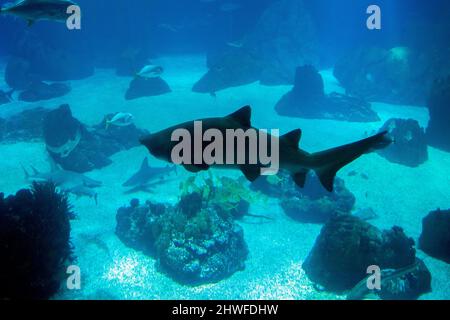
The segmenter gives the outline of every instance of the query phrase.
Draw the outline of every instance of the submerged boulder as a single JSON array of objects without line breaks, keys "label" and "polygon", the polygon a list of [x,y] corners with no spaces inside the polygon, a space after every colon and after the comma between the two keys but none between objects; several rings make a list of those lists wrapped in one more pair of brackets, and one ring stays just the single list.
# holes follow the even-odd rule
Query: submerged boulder
[{"label": "submerged boulder", "polygon": [[311,251],[303,264],[303,268],[310,279],[330,291],[339,292],[353,288],[357,283],[366,277],[367,268],[372,265],[376,265],[383,269],[399,269],[413,264],[415,260],[414,240],[406,236],[401,228],[395,226],[390,230],[382,231],[362,220],[351,215],[336,215],[325,224]]},{"label": "submerged boulder", "polygon": [[450,152],[450,76],[447,79],[435,81],[432,87],[427,104],[430,115],[430,120],[427,130],[426,128],[427,141],[431,146]]},{"label": "submerged boulder", "polygon": [[139,129],[133,124],[127,127],[120,128],[112,127],[106,130],[105,125],[106,117],[99,125],[89,129],[72,115],[69,105],[63,105],[59,108],[51,111],[45,116],[43,127],[44,139],[49,153],[55,162],[66,170],[78,172],[82,173],[107,166],[113,162],[108,158],[119,151],[131,149],[139,144],[138,138],[148,132]]},{"label": "submerged boulder", "polygon": [[251,83],[259,80],[262,84],[269,85],[292,84],[295,76],[295,68],[300,65],[309,64],[317,64],[318,60],[316,36],[311,16],[301,0],[281,0],[276,1],[267,8],[253,29],[242,39],[242,45],[224,50],[219,53],[210,54],[208,58],[208,72],[201,80],[194,85],[193,91],[197,92],[210,93],[227,88]]},{"label": "submerged boulder", "polygon": [[437,210],[429,213],[422,221],[422,232],[419,239],[419,248],[429,255],[442,260],[450,264],[450,210]]},{"label": "submerged boulder", "polygon": [[331,193],[327,192],[322,186],[318,178],[312,173],[308,175],[307,182],[303,189],[299,188],[294,182],[292,178],[285,172],[281,172],[277,177],[261,177],[252,183],[251,188],[271,196],[279,199],[281,207],[288,216],[295,220],[306,223],[325,223],[329,219],[336,214],[350,214],[356,201],[354,195],[346,188],[343,180],[339,178],[335,178],[334,191]]},{"label": "submerged boulder", "polygon": [[435,52],[431,50],[416,50],[406,47],[396,47],[389,49],[385,49],[377,47],[362,47],[351,50],[336,63],[334,71],[335,76],[343,86],[349,94],[360,97],[370,101],[375,101],[400,104],[423,105],[434,78],[445,70],[449,70],[450,64],[446,55],[439,51]]},{"label": "submerged boulder", "polygon": [[11,57],[8,62],[6,66],[5,73],[5,81],[8,85],[10,87],[17,90],[23,90],[27,88],[33,79],[33,77],[31,73],[30,64],[28,60],[18,57]]},{"label": "submerged boulder", "polygon": [[28,85],[26,89],[19,94],[19,100],[27,102],[34,102],[42,100],[47,100],[63,96],[69,93],[71,89],[69,85],[62,83],[56,83],[48,84],[41,81],[36,81],[38,82],[33,82],[29,85]]},{"label": "submerged boulder", "polygon": [[416,167],[422,164],[428,160],[428,148],[426,138],[425,131],[416,120],[410,119],[389,119],[380,130],[380,132],[387,131],[389,132],[389,136],[392,137],[395,142],[387,148],[376,151],[382,156],[391,162],[401,164],[412,167]]},{"label": "submerged boulder", "polygon": [[295,81],[293,89],[281,98],[281,100],[276,104],[275,109],[280,115],[293,117],[312,118],[319,118],[341,120],[348,121],[363,122],[380,121],[378,116],[371,108],[371,104],[361,99],[337,93],[326,95],[324,91],[324,84],[321,74],[313,67],[308,65],[297,68]]},{"label": "submerged boulder", "polygon": [[127,100],[131,100],[139,98],[144,97],[156,96],[165,94],[171,92],[171,90],[167,83],[160,77],[156,78],[149,78],[135,77],[131,82],[129,87],[126,93],[125,98]]}]

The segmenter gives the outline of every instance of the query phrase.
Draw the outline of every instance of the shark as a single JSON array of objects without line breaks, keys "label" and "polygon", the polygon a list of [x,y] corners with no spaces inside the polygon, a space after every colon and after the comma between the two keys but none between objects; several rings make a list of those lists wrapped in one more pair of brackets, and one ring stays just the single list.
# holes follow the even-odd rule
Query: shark
[{"label": "shark", "polygon": [[[319,178],[322,185],[329,193],[333,191],[335,178],[338,171],[363,155],[389,146],[393,141],[388,135],[387,131],[383,132],[359,141],[316,153],[309,153],[299,148],[302,132],[300,128],[281,136],[274,137],[266,133],[271,141],[277,140],[279,148],[279,168],[289,172],[292,176],[295,183],[301,188],[305,187],[306,178],[309,171],[313,170]],[[172,158],[172,152],[179,142],[172,141],[172,136],[175,131],[180,129],[188,132],[194,137],[195,121],[190,121],[145,136],[140,139],[141,144],[146,147],[153,156],[161,160],[171,163],[175,163]],[[252,110],[250,106],[245,106],[237,111],[224,117],[208,118],[196,121],[201,121],[204,130],[213,129],[220,131],[225,137],[227,129],[238,130],[258,129],[251,127],[251,116]],[[256,164],[248,162],[241,164],[218,164],[208,165],[204,160],[200,163],[196,162],[184,163],[180,164],[187,170],[195,173],[207,170],[213,167],[219,167],[227,169],[241,170],[245,177],[253,183],[262,173],[261,169],[266,166],[260,161],[259,156]],[[249,147],[247,142],[245,151],[249,153]],[[209,146],[202,145],[202,152]],[[196,151],[194,147],[192,158]],[[224,148],[223,153],[228,152]]]},{"label": "shark", "polygon": [[7,14],[20,17],[26,20],[30,26],[36,21],[44,21],[42,20],[61,22],[66,22],[69,17],[67,11],[70,6],[76,5],[76,3],[68,0],[21,0],[0,8],[0,14]]},{"label": "shark", "polygon": [[92,189],[102,186],[102,182],[90,178],[82,174],[76,172],[65,170],[58,166],[52,162],[52,169],[48,172],[41,172],[31,165],[32,173],[28,172],[22,165],[24,171],[26,180],[30,182],[52,182],[63,191],[74,194],[79,197],[82,196],[87,196],[94,199],[97,204],[97,193]]},{"label": "shark", "polygon": [[142,163],[140,169],[134,174],[124,183],[123,182],[123,187],[131,187],[131,191],[146,189],[150,186],[164,181],[172,172],[176,172],[176,166],[157,167],[153,167],[149,166],[148,162],[148,158],[145,158]]}]

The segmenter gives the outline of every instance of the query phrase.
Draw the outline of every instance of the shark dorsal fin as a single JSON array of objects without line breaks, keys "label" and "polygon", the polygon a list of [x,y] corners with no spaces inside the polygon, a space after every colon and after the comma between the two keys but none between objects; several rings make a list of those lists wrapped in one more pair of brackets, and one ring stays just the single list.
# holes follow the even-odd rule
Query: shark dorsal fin
[{"label": "shark dorsal fin", "polygon": [[140,169],[141,171],[149,168],[148,160],[147,156],[143,161],[141,165],[141,169]]},{"label": "shark dorsal fin", "polygon": [[36,175],[40,173],[34,166],[30,166],[34,174]]},{"label": "shark dorsal fin", "polygon": [[235,121],[241,125],[245,127],[251,127],[251,108],[250,106],[246,106],[227,116],[227,118],[231,119]]},{"label": "shark dorsal fin", "polygon": [[300,139],[301,141],[302,131],[299,129],[295,130],[294,130],[280,137],[280,141],[281,140],[285,143],[293,147],[297,148],[299,147]]}]

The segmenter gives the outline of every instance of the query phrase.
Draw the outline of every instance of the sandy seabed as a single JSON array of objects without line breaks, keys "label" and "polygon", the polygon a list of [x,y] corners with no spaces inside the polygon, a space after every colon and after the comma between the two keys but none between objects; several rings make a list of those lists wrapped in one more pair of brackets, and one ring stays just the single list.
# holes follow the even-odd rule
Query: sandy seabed
[{"label": "sandy seabed", "polygon": [[[145,148],[139,147],[113,155],[113,165],[86,174],[104,183],[99,190],[99,204],[88,198],[70,198],[78,218],[72,224],[72,239],[78,264],[82,273],[82,291],[61,290],[55,299],[341,299],[345,297],[317,291],[302,270],[302,265],[321,229],[320,225],[299,223],[286,216],[275,199],[252,204],[250,213],[267,215],[275,219],[269,223],[256,223],[250,217],[238,222],[243,228],[249,251],[245,269],[218,283],[195,287],[181,286],[157,270],[153,259],[125,246],[115,235],[116,213],[119,207],[127,205],[132,198],[173,203],[178,199],[179,185],[189,174],[179,170],[178,178],[155,189],[153,193],[124,194],[122,183],[138,169],[144,157],[149,156]],[[0,117],[6,117],[24,110],[36,107],[55,108],[64,103],[69,104],[75,117],[84,123],[91,125],[99,123],[105,114],[120,111],[131,112],[135,117],[137,126],[153,132],[183,121],[212,116],[223,116],[245,105],[253,106],[253,126],[261,128],[279,128],[282,134],[299,127],[303,130],[302,149],[312,152],[361,139],[374,130],[378,130],[391,117],[416,119],[424,127],[429,121],[426,107],[393,105],[373,102],[373,107],[383,120],[373,123],[353,123],[325,120],[311,120],[281,117],[274,110],[275,103],[291,88],[287,86],[267,87],[255,83],[218,92],[216,97],[191,92],[192,85],[206,71],[204,58],[200,56],[163,57],[155,62],[163,65],[166,70],[164,77],[174,92],[163,96],[127,101],[123,98],[131,78],[117,77],[114,70],[100,69],[91,78],[71,82],[72,92],[61,98],[35,103],[14,102],[0,106]],[[384,229],[397,225],[417,241],[421,231],[421,220],[432,210],[450,208],[450,154],[430,147],[429,160],[417,169],[391,163],[376,154],[366,155],[340,171],[338,176],[344,179],[347,187],[357,198],[356,209],[372,207],[379,216],[372,224]],[[12,144],[0,144],[0,190],[9,195],[20,189],[27,186],[21,166],[32,165],[43,171],[50,169],[43,143],[16,143]],[[433,276],[432,284],[433,292],[422,296],[421,299],[450,299],[450,265],[427,256],[418,249],[418,256],[424,259]],[[327,91],[343,91],[328,69],[323,74]],[[239,177],[241,173],[217,170],[216,174]],[[347,175],[351,171],[364,172],[369,179]],[[159,161],[150,158],[150,165],[162,165]],[[6,84],[0,81],[0,89],[6,89]],[[1,66],[0,79],[4,79]]]}]

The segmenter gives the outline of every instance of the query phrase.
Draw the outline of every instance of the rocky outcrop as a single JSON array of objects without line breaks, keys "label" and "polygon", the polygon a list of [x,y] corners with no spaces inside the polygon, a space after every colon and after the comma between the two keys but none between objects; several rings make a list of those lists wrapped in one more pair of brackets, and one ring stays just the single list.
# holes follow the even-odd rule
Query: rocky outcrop
[{"label": "rocky outcrop", "polygon": [[69,85],[62,83],[56,83],[48,84],[44,82],[39,81],[33,82],[27,86],[27,88],[19,94],[19,100],[27,102],[34,102],[43,100],[47,100],[63,96],[69,93],[71,89]]},{"label": "rocky outcrop", "polygon": [[269,85],[292,84],[294,80],[295,68],[300,65],[309,64],[317,64],[318,56],[316,48],[316,40],[313,22],[302,1],[296,0],[279,0],[270,5],[262,15],[260,19],[253,29],[242,41],[240,46],[229,48],[219,53],[210,54],[208,61],[209,72],[192,88],[194,92],[212,93],[227,88],[251,83],[259,80],[263,84]]},{"label": "rocky outcrop", "polygon": [[251,184],[251,188],[278,199],[282,208],[287,215],[295,220],[306,223],[324,223],[335,214],[350,214],[354,206],[356,200],[353,194],[346,188],[343,180],[338,178],[335,179],[334,191],[330,193],[323,189],[320,182],[314,174],[309,174],[305,188],[302,189],[295,185],[291,177],[287,173],[283,172],[275,177],[261,177]]},{"label": "rocky outcrop", "polygon": [[361,99],[337,93],[325,94],[323,79],[317,70],[311,66],[297,67],[295,82],[293,89],[281,98],[281,100],[276,104],[275,109],[280,115],[292,117],[333,119],[337,120],[363,122],[380,121],[378,116],[371,108],[371,104]]},{"label": "rocky outcrop", "polygon": [[90,130],[83,124],[73,117],[69,105],[63,105],[58,109],[48,112],[44,120],[43,128],[44,138],[48,151],[56,163],[66,170],[83,173],[97,168],[101,168],[111,164],[110,156],[120,151],[129,149],[139,144],[139,138],[148,132],[136,128],[133,124],[126,127],[118,127],[112,126],[106,130],[105,124],[106,118],[97,126]]},{"label": "rocky outcrop", "polygon": [[125,100],[131,100],[139,98],[144,97],[156,96],[165,94],[171,92],[171,90],[167,83],[160,77],[156,78],[149,78],[135,77],[131,82],[127,91],[125,95]]},{"label": "rocky outcrop", "polygon": [[429,213],[422,221],[422,232],[419,239],[419,248],[429,255],[442,260],[448,263],[450,263],[450,210],[437,210]]},{"label": "rocky outcrop", "polygon": [[446,78],[448,79],[435,81],[430,93],[427,104],[430,115],[430,121],[426,130],[427,140],[430,145],[437,148],[450,152],[450,77]]},{"label": "rocky outcrop", "polygon": [[379,132],[388,131],[390,136],[395,142],[385,149],[376,151],[382,156],[391,162],[400,164],[411,167],[416,167],[422,164],[428,160],[428,149],[425,132],[416,120],[410,119],[389,119],[383,126]]},{"label": "rocky outcrop", "polygon": [[416,50],[406,47],[398,47],[387,49],[376,47],[361,47],[350,51],[335,64],[334,74],[349,94],[363,98],[369,101],[375,101],[400,104],[421,105],[425,104],[428,91],[435,77],[442,74],[443,70],[450,70],[450,64],[445,54],[428,50]]},{"label": "rocky outcrop", "polygon": [[327,290],[338,292],[351,289],[360,281],[366,277],[366,271],[369,266],[376,265],[383,269],[399,269],[413,264],[415,260],[414,240],[406,236],[401,228],[395,226],[390,230],[381,231],[368,223],[350,215],[336,215],[328,221],[322,229],[313,248],[304,263],[303,268],[312,281],[322,286]]}]

